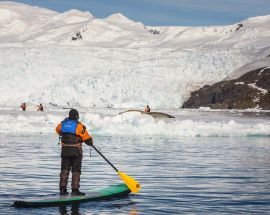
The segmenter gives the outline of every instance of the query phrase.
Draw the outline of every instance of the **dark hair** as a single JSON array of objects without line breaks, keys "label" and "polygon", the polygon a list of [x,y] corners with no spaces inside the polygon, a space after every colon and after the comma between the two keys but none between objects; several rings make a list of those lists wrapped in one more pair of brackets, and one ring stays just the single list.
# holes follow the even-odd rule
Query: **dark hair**
[{"label": "dark hair", "polygon": [[72,120],[78,120],[79,118],[79,114],[77,110],[75,109],[71,109],[69,112],[69,119]]}]

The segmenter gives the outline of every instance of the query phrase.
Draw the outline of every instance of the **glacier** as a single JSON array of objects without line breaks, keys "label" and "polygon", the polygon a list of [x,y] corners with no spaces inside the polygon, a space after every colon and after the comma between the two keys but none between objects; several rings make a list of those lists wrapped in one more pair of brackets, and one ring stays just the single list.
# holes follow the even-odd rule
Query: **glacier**
[{"label": "glacier", "polygon": [[97,19],[89,12],[83,12],[75,9],[61,13],[42,8],[11,2],[0,2],[0,9],[0,98],[0,107],[17,107],[21,102],[32,103],[43,103],[48,106],[106,108],[127,108],[142,107],[148,104],[153,108],[179,108],[188,97],[192,91],[201,87],[206,84],[212,84],[228,77],[240,68],[251,62],[257,61],[270,54],[269,38],[270,34],[270,16],[254,17],[232,25],[224,26],[183,27],[171,26],[146,26],[142,23],[133,21],[120,14],[114,14],[104,19]]}]

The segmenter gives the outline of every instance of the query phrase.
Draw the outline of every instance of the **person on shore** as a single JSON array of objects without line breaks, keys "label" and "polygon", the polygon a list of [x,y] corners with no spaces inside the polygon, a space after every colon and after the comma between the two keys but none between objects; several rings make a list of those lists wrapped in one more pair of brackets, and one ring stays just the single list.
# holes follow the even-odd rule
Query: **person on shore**
[{"label": "person on shore", "polygon": [[20,107],[21,107],[23,111],[26,111],[26,103],[24,103],[26,102],[22,103]]},{"label": "person on shore", "polygon": [[147,106],[146,106],[144,111],[146,112],[150,112],[150,108],[148,104]]},{"label": "person on shore", "polygon": [[82,144],[83,142],[90,146],[93,145],[93,141],[86,128],[82,123],[78,121],[79,119],[79,114],[77,110],[71,109],[69,112],[69,116],[62,121],[62,122],[58,124],[56,128],[56,132],[60,135],[62,148],[61,155],[61,169],[59,187],[60,191],[60,195],[68,195],[67,186],[69,175],[70,169],[72,173],[72,181],[71,185],[72,191],[71,195],[85,195],[85,193],[79,191],[80,183],[79,185],[80,180],[82,160]]},{"label": "person on shore", "polygon": [[44,111],[44,109],[42,104],[41,102],[39,106],[38,104],[38,108],[37,111]]}]

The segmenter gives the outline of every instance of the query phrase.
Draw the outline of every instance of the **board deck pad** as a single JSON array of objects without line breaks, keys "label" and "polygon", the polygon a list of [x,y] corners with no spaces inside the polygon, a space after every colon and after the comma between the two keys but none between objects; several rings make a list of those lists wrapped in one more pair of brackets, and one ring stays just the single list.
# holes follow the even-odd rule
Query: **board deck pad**
[{"label": "board deck pad", "polygon": [[18,200],[13,203],[14,208],[15,207],[39,207],[54,206],[67,205],[74,204],[78,204],[82,202],[96,201],[101,200],[105,200],[114,198],[127,196],[131,191],[129,189],[126,184],[120,184],[116,185],[113,185],[101,188],[91,190],[87,192],[85,196],[77,196],[67,195],[65,196],[45,197],[33,199]]}]

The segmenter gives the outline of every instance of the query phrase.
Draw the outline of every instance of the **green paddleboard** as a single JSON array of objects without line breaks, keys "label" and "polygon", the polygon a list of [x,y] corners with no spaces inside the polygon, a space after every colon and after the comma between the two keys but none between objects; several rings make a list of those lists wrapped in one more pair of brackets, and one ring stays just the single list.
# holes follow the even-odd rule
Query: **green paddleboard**
[{"label": "green paddleboard", "polygon": [[102,200],[106,200],[114,198],[118,198],[126,196],[131,192],[128,187],[124,184],[117,184],[119,185],[114,185],[97,189],[91,190],[87,192],[85,196],[74,196],[68,195],[66,196],[46,197],[35,199],[24,199],[16,201],[13,204],[14,207],[38,207],[55,206],[66,205],[77,204],[83,202],[95,201]]}]

